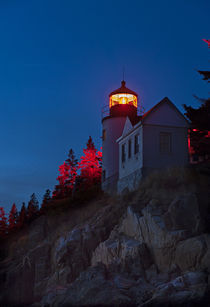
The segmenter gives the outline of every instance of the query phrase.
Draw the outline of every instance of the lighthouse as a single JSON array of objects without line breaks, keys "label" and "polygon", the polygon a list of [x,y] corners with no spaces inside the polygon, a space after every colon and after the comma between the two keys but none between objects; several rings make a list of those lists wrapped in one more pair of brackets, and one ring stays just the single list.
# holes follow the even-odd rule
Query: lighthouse
[{"label": "lighthouse", "polygon": [[119,145],[116,141],[122,134],[125,124],[127,116],[131,122],[134,126],[139,120],[139,116],[137,114],[138,98],[138,94],[126,87],[126,82],[123,80],[121,83],[121,87],[114,91],[110,93],[109,98],[108,112],[102,112],[102,149],[103,153],[102,164],[102,189],[106,192],[113,193],[117,192],[117,184],[119,177]]}]

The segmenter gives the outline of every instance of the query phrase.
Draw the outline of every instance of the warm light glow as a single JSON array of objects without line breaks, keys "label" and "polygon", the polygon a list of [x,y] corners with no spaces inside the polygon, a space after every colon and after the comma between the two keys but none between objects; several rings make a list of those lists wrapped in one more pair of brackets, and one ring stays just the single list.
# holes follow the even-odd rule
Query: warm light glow
[{"label": "warm light glow", "polygon": [[132,105],[136,107],[137,107],[137,97],[135,95],[123,93],[119,93],[121,94],[116,94],[111,96],[110,99],[110,105],[109,103],[110,108],[113,106],[120,104],[127,104]]},{"label": "warm light glow", "polygon": [[120,103],[123,104],[127,104],[128,102],[128,98],[126,97],[121,97],[120,99]]}]

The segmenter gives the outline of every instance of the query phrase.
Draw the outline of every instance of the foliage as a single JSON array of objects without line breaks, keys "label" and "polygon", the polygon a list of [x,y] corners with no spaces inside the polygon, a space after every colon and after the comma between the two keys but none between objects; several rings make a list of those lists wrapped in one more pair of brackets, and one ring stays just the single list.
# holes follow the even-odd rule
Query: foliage
[{"label": "foliage", "polygon": [[4,209],[3,207],[0,207],[0,236],[3,237],[7,234],[7,220]]},{"label": "foliage", "polygon": [[[101,179],[101,171],[102,153],[96,149],[91,137],[89,137],[86,147],[83,151],[83,155],[80,159],[79,164],[75,157],[74,153],[71,148],[69,152],[68,157],[63,164],[59,166],[59,175],[57,178],[59,184],[55,186],[55,190],[53,191],[53,195],[52,199],[62,199],[72,197],[74,193],[80,191],[80,192],[84,191],[94,185],[100,185]],[[80,170],[80,175],[77,174],[78,170]]]},{"label": "foliage", "polygon": [[28,201],[27,214],[27,220],[29,221],[33,220],[37,215],[38,217],[39,209],[38,201],[34,192],[31,196],[29,203]]},{"label": "foliage", "polygon": [[66,182],[67,188],[71,191],[73,190],[75,182],[77,176],[78,164],[78,160],[76,158],[72,149],[70,149],[68,156],[68,160],[67,158],[66,162],[69,167],[69,176]]},{"label": "foliage", "polygon": [[17,209],[15,204],[15,202],[12,206],[11,210],[10,210],[8,222],[9,222],[8,227],[9,232],[13,231],[17,228],[18,222],[18,214]]},{"label": "foliage", "polygon": [[80,176],[83,180],[83,186],[85,183],[85,186],[89,187],[95,184],[99,184],[101,182],[101,178],[102,168],[101,169],[102,153],[99,151],[97,151],[93,142],[91,136],[90,136],[87,143],[87,147],[83,150],[84,155],[82,156],[80,160],[79,167],[81,173]]},{"label": "foliage", "polygon": [[47,207],[51,200],[51,191],[48,189],[47,189],[43,197],[41,208],[41,211],[45,210]]},{"label": "foliage", "polygon": [[20,228],[24,227],[27,221],[27,212],[24,201],[22,204],[21,210],[19,216],[18,223],[18,227]]},{"label": "foliage", "polygon": [[[205,99],[201,99],[197,97],[196,97],[201,104],[199,108],[192,108],[194,107],[184,105],[185,110],[186,112],[185,114],[190,121],[191,124],[189,136],[190,138],[190,145],[193,149],[193,153],[197,155],[198,156],[202,156],[204,160],[210,158],[210,98]],[[203,76],[203,80],[210,82],[210,71],[197,71]]]},{"label": "foliage", "polygon": [[63,198],[68,197],[72,194],[73,189],[77,174],[77,165],[78,163],[75,157],[74,153],[72,149],[70,149],[68,156],[68,158],[63,164],[59,166],[59,171],[60,175],[57,178],[59,184],[55,186],[55,190],[53,192],[53,198],[59,199]]}]

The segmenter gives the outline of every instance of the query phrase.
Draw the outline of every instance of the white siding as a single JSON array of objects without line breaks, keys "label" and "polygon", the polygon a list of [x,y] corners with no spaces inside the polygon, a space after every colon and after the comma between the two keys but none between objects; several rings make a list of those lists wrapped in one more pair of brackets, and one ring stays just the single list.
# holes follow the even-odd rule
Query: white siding
[{"label": "white siding", "polygon": [[[143,160],[142,157],[142,127],[140,126],[135,130],[125,137],[119,141],[119,177],[120,179],[129,175],[142,167]],[[138,133],[139,137],[139,152],[135,154],[134,151],[135,137]],[[126,157],[125,162],[122,162],[122,152],[121,147],[122,149],[122,144],[125,144],[126,152]],[[132,157],[128,158],[128,143],[130,139],[131,141],[131,156]]]},{"label": "white siding", "polygon": [[[161,168],[175,166],[185,166],[188,162],[188,154],[187,133],[187,129],[185,128],[163,126],[149,125],[143,125],[143,149],[144,147],[143,156],[143,164],[144,168]],[[167,153],[161,153],[160,146],[160,133],[169,133],[171,136],[171,152]]]}]

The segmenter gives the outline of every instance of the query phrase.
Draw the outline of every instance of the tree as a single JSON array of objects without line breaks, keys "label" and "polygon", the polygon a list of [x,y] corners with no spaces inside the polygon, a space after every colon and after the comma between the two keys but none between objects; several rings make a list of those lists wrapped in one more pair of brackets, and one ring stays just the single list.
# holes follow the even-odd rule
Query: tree
[{"label": "tree", "polygon": [[66,181],[67,189],[71,191],[71,193],[74,187],[75,181],[77,176],[78,164],[78,160],[76,158],[72,149],[70,149],[68,156],[68,160],[67,158],[66,162],[69,167],[69,176],[67,180]]},{"label": "tree", "polygon": [[59,182],[59,184],[55,186],[55,190],[53,192],[53,198],[58,198],[56,199],[64,198],[66,197],[68,193],[67,192],[67,183],[66,183],[69,177],[69,166],[65,161],[63,164],[59,166],[59,171],[60,175],[56,178]]},{"label": "tree", "polygon": [[71,196],[77,174],[78,162],[76,158],[72,149],[70,149],[68,156],[68,158],[63,164],[59,166],[59,171],[60,175],[56,178],[59,182],[59,184],[55,186],[55,190],[53,192],[53,198],[57,198],[57,199]]},{"label": "tree", "polygon": [[3,207],[0,207],[0,237],[4,237],[7,233],[7,220],[4,209]]},{"label": "tree", "polygon": [[27,218],[27,212],[24,201],[22,204],[22,205],[18,220],[18,227],[21,228],[26,224]]},{"label": "tree", "polygon": [[37,199],[35,193],[33,193],[30,198],[30,201],[28,202],[27,213],[27,217],[29,221],[33,220],[38,214],[39,210],[38,200]]},{"label": "tree", "polygon": [[84,155],[80,157],[79,168],[81,173],[80,176],[83,180],[84,181],[86,186],[91,186],[94,184],[100,183],[101,181],[101,175],[102,171],[101,167],[102,153],[96,149],[91,137],[92,136],[90,136],[87,143],[87,147],[83,150]]},{"label": "tree", "polygon": [[47,189],[43,197],[42,205],[41,206],[41,210],[45,210],[46,209],[48,205],[51,200],[51,194],[50,196],[51,192],[49,189]]},{"label": "tree", "polygon": [[14,231],[12,230],[16,229],[18,221],[18,214],[17,209],[15,204],[15,202],[12,206],[11,210],[10,210],[8,222],[9,222],[8,227],[9,232]]},{"label": "tree", "polygon": [[[210,159],[210,98],[203,99],[196,97],[200,103],[200,107],[196,108],[189,106],[184,105],[186,113],[185,114],[190,121],[191,125],[189,133],[190,143],[192,153],[197,154],[195,155],[200,156],[205,160]],[[203,80],[206,80],[209,84],[210,80],[210,71],[203,71],[199,70],[198,72],[203,76]],[[209,40],[203,40],[206,42],[209,44]]]}]

